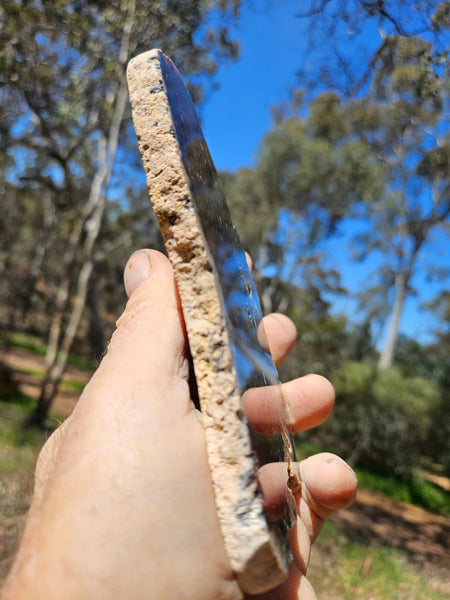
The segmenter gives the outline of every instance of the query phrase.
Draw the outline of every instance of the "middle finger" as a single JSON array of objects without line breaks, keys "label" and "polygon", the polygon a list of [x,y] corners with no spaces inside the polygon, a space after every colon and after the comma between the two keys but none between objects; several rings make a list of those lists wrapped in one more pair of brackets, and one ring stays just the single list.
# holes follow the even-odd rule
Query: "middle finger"
[{"label": "middle finger", "polygon": [[260,433],[269,434],[279,433],[284,423],[292,432],[305,430],[319,425],[325,421],[333,409],[335,397],[334,390],[330,382],[322,376],[310,374],[282,384],[255,388],[251,388],[242,395],[242,404],[249,426]]}]

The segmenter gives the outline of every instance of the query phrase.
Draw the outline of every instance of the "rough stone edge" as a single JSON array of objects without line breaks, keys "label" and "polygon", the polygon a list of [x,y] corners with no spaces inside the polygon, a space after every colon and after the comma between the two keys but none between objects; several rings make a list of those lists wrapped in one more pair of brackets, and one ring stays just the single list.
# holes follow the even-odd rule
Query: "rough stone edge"
[{"label": "rough stone edge", "polygon": [[141,155],[146,173],[151,202],[159,223],[169,257],[173,265],[181,299],[200,398],[206,437],[208,457],[219,520],[227,554],[242,589],[250,593],[259,593],[271,588],[285,579],[287,571],[279,552],[277,541],[270,532],[263,513],[261,497],[257,489],[256,465],[252,452],[248,427],[241,417],[240,393],[237,387],[227,330],[208,254],[203,243],[203,236],[191,199],[190,191],[173,127],[171,114],[160,69],[159,50],[151,50],[132,59],[128,65],[127,74],[133,119]]}]

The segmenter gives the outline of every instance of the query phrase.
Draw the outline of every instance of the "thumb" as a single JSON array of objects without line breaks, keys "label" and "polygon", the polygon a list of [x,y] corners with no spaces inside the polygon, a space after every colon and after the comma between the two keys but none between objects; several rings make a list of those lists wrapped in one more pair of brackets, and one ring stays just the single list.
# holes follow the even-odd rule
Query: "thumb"
[{"label": "thumb", "polygon": [[150,250],[140,250],[132,255],[125,268],[124,281],[129,299],[123,313],[117,322],[117,327],[112,337],[106,354],[97,372],[97,377],[104,384],[105,380],[111,379],[122,388],[131,390],[144,386],[149,389],[157,384],[168,384],[170,379],[188,379],[188,367],[185,355],[185,339],[182,313],[171,264],[165,256],[158,252]]}]

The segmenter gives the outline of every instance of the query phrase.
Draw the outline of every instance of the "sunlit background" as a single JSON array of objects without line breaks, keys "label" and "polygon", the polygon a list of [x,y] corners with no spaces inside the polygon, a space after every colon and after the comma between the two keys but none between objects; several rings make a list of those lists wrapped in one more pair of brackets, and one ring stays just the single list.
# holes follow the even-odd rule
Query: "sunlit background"
[{"label": "sunlit background", "polygon": [[128,256],[138,247],[163,247],[150,207],[130,114],[125,77],[126,63],[138,53],[158,46],[173,59],[190,88],[240,236],[254,259],[256,280],[264,310],[285,312],[300,330],[297,346],[280,371],[284,379],[315,371],[330,377],[337,391],[336,412],[325,427],[298,435],[299,456],[326,449],[341,454],[359,472],[360,492],[356,504],[328,525],[313,555],[311,577],[320,598],[449,598],[450,502],[449,223],[450,201],[449,170],[450,160],[448,73],[450,2],[435,0],[226,0],[160,1],[151,12],[147,2],[124,0],[86,2],[82,0],[50,3],[4,0],[0,8],[0,578],[6,574],[27,507],[35,455],[48,432],[67,416],[102,354],[125,300],[121,273]]}]

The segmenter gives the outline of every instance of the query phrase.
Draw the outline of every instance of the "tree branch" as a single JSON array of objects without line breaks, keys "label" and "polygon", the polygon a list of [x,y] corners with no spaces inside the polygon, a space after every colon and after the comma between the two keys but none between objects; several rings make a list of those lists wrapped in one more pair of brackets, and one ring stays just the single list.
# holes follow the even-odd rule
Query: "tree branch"
[{"label": "tree branch", "polygon": [[311,8],[309,11],[305,12],[300,12],[295,15],[298,18],[308,18],[312,16],[319,14],[324,11],[324,10],[331,0],[321,0],[320,2],[315,8]]},{"label": "tree branch", "polygon": [[390,39],[388,35],[382,42],[379,47],[372,56],[363,74],[350,91],[350,95],[353,96],[357,94],[360,90],[362,86],[366,83],[370,76],[378,60],[385,49],[390,42]]}]

